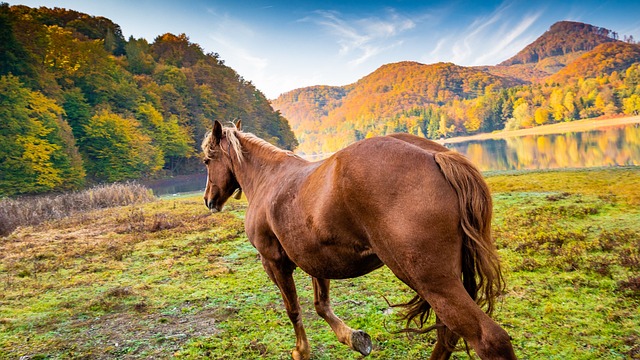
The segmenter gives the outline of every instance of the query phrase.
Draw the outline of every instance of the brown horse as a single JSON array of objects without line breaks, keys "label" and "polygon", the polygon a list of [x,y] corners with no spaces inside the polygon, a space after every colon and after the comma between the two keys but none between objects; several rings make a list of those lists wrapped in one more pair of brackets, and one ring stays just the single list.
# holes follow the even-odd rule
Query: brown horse
[{"label": "brown horse", "polygon": [[436,329],[439,337],[430,359],[448,359],[460,336],[484,359],[516,359],[508,334],[487,315],[493,310],[495,298],[504,287],[497,254],[490,233],[492,206],[489,190],[477,169],[462,156],[428,140],[406,134],[398,134],[364,140],[347,147],[324,161],[309,162],[267,143],[251,134],[242,132],[239,123],[234,127],[224,127],[216,120],[213,130],[205,137],[202,146],[209,177],[204,198],[207,207],[213,211],[220,211],[227,199],[240,190],[244,191],[249,202],[245,225],[247,237],[260,254],[264,269],[280,290],[289,317],[295,330],[296,344],[291,356],[297,360],[310,358],[310,349],[304,328],[292,273],[297,266],[312,277],[315,307],[318,314],[327,321],[341,342],[367,356],[372,348],[370,337],[364,332],[350,328],[332,312],[329,297],[329,280],[359,277],[386,264],[400,280],[417,292],[416,297],[405,305],[407,322],[416,321],[421,328],[433,308],[437,323],[424,331]]}]

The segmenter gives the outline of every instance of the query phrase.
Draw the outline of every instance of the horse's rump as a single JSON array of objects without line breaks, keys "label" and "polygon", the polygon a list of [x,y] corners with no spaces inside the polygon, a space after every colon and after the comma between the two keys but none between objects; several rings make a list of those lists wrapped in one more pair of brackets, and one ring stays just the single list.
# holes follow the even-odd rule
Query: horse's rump
[{"label": "horse's rump", "polygon": [[[491,235],[492,202],[489,188],[477,168],[470,163],[464,156],[452,151],[434,152],[434,157],[443,175],[455,191],[458,198],[458,205],[460,212],[460,226],[463,230],[461,259],[463,284],[470,297],[490,315],[494,311],[496,297],[504,290],[504,283],[498,258]],[[431,312],[431,305],[417,295],[407,303],[398,305],[406,308],[403,317],[407,322],[407,327],[415,319],[421,329],[426,322]],[[404,329],[407,331],[427,332],[441,327],[437,324],[421,330]]]}]

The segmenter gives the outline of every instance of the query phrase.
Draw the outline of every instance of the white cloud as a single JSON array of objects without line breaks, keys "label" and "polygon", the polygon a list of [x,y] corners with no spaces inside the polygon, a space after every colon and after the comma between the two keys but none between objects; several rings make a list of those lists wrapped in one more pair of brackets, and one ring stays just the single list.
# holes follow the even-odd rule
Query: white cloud
[{"label": "white cloud", "polygon": [[[543,11],[531,12],[518,16],[518,9],[511,8],[512,3],[505,2],[490,14],[475,18],[471,24],[463,30],[461,35],[452,40],[450,60],[456,64],[465,65],[492,65],[509,56],[513,55],[523,48],[535,38],[526,32],[542,15]],[[430,55],[434,55],[434,52],[442,51],[444,46],[442,40]]]},{"label": "white cloud", "polygon": [[521,37],[532,24],[541,16],[541,12],[538,13],[526,16],[510,31],[507,29],[500,29],[506,31],[500,31],[501,35],[496,42],[492,45],[491,50],[476,58],[475,65],[479,65],[483,64],[487,61],[502,57],[505,54],[515,55],[515,53],[523,48],[530,43],[530,38],[522,39]]},{"label": "white cloud", "polygon": [[378,55],[402,44],[403,42],[400,36],[409,30],[413,29],[416,25],[414,21],[398,14],[392,9],[388,8],[384,18],[376,17],[368,17],[352,19],[347,19],[340,13],[336,11],[318,10],[311,15],[299,21],[315,23],[325,29],[335,40],[339,47],[338,55],[348,58],[348,64],[353,67],[357,66]]}]

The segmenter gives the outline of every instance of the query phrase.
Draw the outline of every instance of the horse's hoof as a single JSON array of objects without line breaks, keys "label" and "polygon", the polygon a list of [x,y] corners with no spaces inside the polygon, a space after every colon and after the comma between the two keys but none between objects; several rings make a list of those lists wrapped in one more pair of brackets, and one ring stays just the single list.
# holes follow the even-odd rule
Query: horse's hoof
[{"label": "horse's hoof", "polygon": [[304,354],[296,349],[295,348],[292,352],[292,359],[295,360],[309,360],[310,358],[310,353]]},{"label": "horse's hoof", "polygon": [[372,349],[372,344],[370,336],[366,333],[360,330],[352,331],[351,338],[351,342],[353,350],[359,351],[362,355],[366,356],[370,354]]}]

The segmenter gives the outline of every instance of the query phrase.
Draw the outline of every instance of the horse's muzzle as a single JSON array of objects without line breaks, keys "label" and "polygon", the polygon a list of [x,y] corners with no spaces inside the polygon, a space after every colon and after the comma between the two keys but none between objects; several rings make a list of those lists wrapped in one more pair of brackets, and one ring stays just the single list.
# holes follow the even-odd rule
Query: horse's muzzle
[{"label": "horse's muzzle", "polygon": [[211,212],[215,213],[221,211],[221,206],[217,206],[215,202],[213,201],[209,201],[206,199],[204,199],[205,205]]}]

